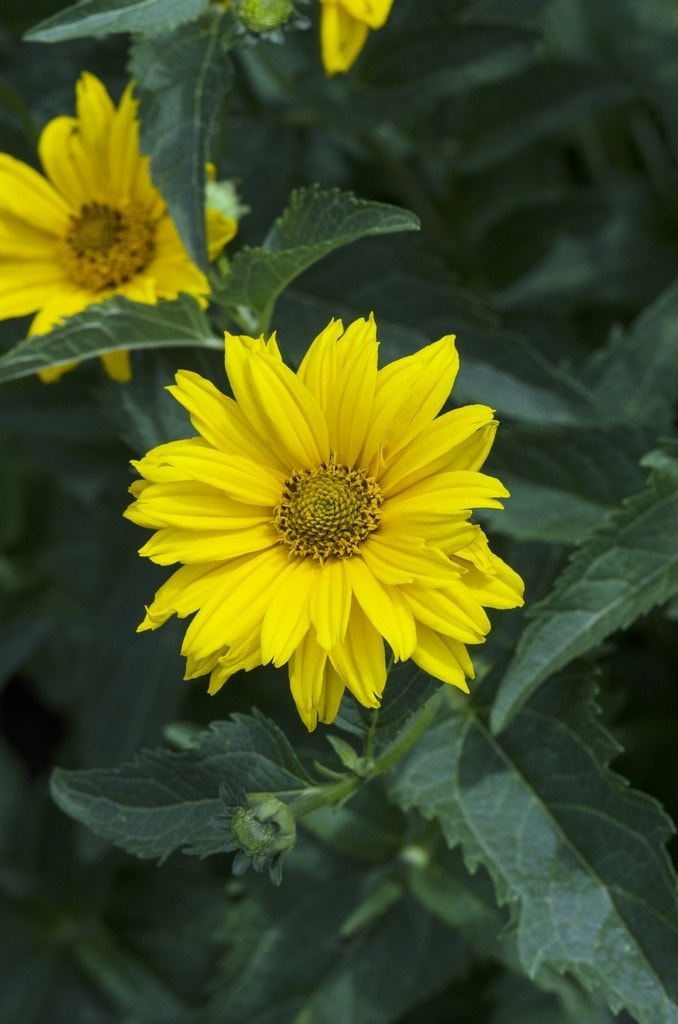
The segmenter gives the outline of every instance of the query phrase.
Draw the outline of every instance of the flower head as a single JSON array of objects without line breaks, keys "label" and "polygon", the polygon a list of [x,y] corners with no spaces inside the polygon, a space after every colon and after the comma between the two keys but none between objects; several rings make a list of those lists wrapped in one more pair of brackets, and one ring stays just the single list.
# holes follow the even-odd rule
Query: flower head
[{"label": "flower head", "polygon": [[346,686],[365,707],[378,707],[386,679],[385,640],[397,661],[410,658],[432,676],[466,690],[473,668],[465,646],[482,642],[490,627],[485,607],[508,608],[522,604],[522,580],[489,549],[484,532],[468,520],[474,507],[497,507],[508,492],[499,481],[478,471],[489,452],[497,425],[491,409],[477,404],[439,414],[455,379],[459,361],[452,335],[378,370],[376,326],[372,317],[347,326],[334,319],[313,342],[296,374],[284,364],[275,339],[226,335],[226,367],[234,399],[194,372],[180,371],[170,392],[188,410],[199,437],[162,444],[134,464],[143,478],[130,488],[136,499],[125,514],[134,522],[157,531],[139,552],[160,564],[183,563],[157,593],[139,630],[155,629],[171,617],[195,614],[183,640],[187,679],[211,673],[209,691],[214,694],[236,671],[267,663],[288,664],[291,689],[300,715],[309,729],[334,718]]},{"label": "flower head", "polygon": [[[8,154],[0,153],[0,270],[4,284],[0,300],[0,319],[36,313],[29,334],[44,334],[67,317],[116,293],[150,304],[186,292],[205,305],[210,286],[205,274],[191,261],[159,191],[151,181],[148,157],[140,155],[137,105],[129,83],[116,109],[103,84],[92,74],[84,72],[76,85],[76,117],[60,116],[47,123],[39,139],[39,155],[46,177]],[[237,230],[236,221],[215,210],[207,213],[210,258],[214,259]],[[129,355],[123,351],[102,356],[106,371],[117,380],[129,379]],[[56,379],[70,366],[42,372],[43,379]]]},{"label": "flower head", "polygon": [[320,30],[321,38],[321,52],[324,69],[328,76],[347,71],[354,63],[366,42],[370,29],[379,29],[384,25],[389,15],[393,0],[321,0],[322,5]]}]

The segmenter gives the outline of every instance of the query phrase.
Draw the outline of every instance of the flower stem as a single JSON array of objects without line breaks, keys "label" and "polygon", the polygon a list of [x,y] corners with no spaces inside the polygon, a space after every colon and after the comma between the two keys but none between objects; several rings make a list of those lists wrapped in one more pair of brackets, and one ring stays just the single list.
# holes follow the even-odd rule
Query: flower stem
[{"label": "flower stem", "polygon": [[360,774],[353,774],[324,786],[310,787],[302,791],[287,805],[289,810],[297,819],[322,807],[345,800],[365,781],[388,770],[398,761],[418,742],[438,713],[442,691],[437,691],[423,706],[414,718],[406,731],[380,758],[376,759],[370,769]]}]

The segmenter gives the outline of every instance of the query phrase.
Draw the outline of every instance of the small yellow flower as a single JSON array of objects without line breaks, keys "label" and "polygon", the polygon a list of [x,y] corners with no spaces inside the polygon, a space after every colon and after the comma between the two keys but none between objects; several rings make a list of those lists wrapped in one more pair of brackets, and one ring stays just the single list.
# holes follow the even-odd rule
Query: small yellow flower
[{"label": "small yellow flower", "polygon": [[393,0],[321,0],[322,5],[320,30],[322,59],[325,71],[328,76],[347,71],[354,63],[366,42],[370,29],[379,29],[384,25],[389,15]]},{"label": "small yellow flower", "polygon": [[226,369],[235,400],[196,373],[180,370],[170,392],[187,409],[199,436],[158,446],[134,464],[143,478],[130,488],[135,500],[125,513],[133,522],[156,531],[139,553],[162,565],[184,563],[158,591],[139,630],[156,629],[172,616],[195,615],[185,634],[186,679],[211,673],[209,692],[214,693],[237,671],[268,663],[288,666],[292,694],[306,727],[333,720],[346,686],[364,707],[378,707],[387,676],[384,639],[398,661],[410,658],[431,675],[466,690],[474,671],[465,645],[482,643],[490,627],[484,607],[509,608],[522,604],[522,580],[490,550],[484,532],[469,520],[473,507],[499,507],[507,492],[498,480],[478,472],[491,447],[497,424],[491,409],[477,404],[438,415],[457,375],[458,359],[452,335],[378,370],[376,326],[373,318],[356,320],[344,331],[341,321],[332,320],[311,345],[296,374],[283,363],[276,340],[226,335]]},{"label": "small yellow flower", "polygon": [[[116,108],[102,83],[92,74],[84,72],[76,85],[76,117],[60,116],[47,123],[39,139],[39,155],[46,177],[8,154],[0,153],[0,274],[4,283],[0,296],[0,319],[36,313],[29,334],[44,334],[68,317],[116,293],[149,304],[187,292],[205,306],[210,287],[206,276],[190,259],[158,189],[152,184],[148,158],[139,152],[139,125],[130,82]],[[206,212],[210,259],[214,259],[237,231],[237,222],[216,211]],[[106,370],[116,381],[130,379],[129,353],[115,352],[101,356]],[[52,381],[77,363],[42,372],[41,378]]]}]

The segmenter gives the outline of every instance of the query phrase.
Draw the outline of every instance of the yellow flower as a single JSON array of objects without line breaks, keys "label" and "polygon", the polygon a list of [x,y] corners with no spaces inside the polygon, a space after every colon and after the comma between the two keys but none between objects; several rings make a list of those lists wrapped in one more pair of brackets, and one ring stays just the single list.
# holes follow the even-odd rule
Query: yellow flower
[{"label": "yellow flower", "polygon": [[328,76],[347,71],[354,64],[366,41],[370,29],[379,29],[384,25],[389,15],[393,0],[321,0],[322,5],[320,30],[322,59],[325,71]]},{"label": "yellow flower", "polygon": [[345,687],[367,708],[377,707],[387,678],[384,639],[398,661],[410,658],[431,675],[466,690],[474,671],[465,645],[483,642],[490,626],[484,607],[509,608],[522,604],[522,580],[489,549],[482,529],[468,521],[473,507],[499,507],[507,492],[499,481],[478,471],[490,449],[497,424],[487,406],[471,405],[438,415],[459,368],[453,335],[378,370],[376,326],[372,317],[344,326],[333,319],[311,345],[296,374],[284,364],[275,340],[226,335],[226,368],[235,401],[196,373],[180,370],[170,391],[187,410],[199,437],[162,444],[134,464],[143,478],[130,488],[136,499],[124,514],[135,523],[157,531],[139,551],[161,565],[184,563],[158,591],[139,630],[155,629],[173,615],[195,615],[185,634],[186,679],[211,672],[209,692],[215,694],[234,672],[267,663],[289,666],[290,685],[300,716],[309,729],[334,719]]},{"label": "yellow flower", "polygon": [[[39,139],[39,155],[46,177],[8,154],[0,153],[0,274],[4,283],[0,295],[0,319],[36,313],[29,334],[43,334],[75,313],[116,293],[147,304],[177,297],[181,291],[194,296],[204,307],[210,287],[206,276],[190,259],[158,190],[151,181],[148,158],[139,152],[139,125],[130,82],[116,109],[103,84],[92,74],[84,72],[76,85],[76,117],[60,116],[47,123]],[[214,259],[237,230],[237,222],[215,211],[207,211],[210,259]],[[116,352],[101,356],[108,374],[121,382],[130,378],[130,364],[127,352]],[[77,363],[40,373],[42,378],[51,381]]]}]

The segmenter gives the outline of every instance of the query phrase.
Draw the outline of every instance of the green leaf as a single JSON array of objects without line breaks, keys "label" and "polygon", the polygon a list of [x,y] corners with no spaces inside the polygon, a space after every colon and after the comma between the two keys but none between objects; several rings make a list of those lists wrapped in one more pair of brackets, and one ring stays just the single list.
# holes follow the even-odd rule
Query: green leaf
[{"label": "green leaf", "polygon": [[676,248],[672,241],[658,232],[658,210],[656,196],[643,178],[626,176],[601,188],[570,188],[568,199],[538,206],[538,195],[527,197],[500,222],[483,244],[498,287],[492,295],[493,306],[502,312],[537,307],[566,309],[596,304],[635,309],[651,301],[659,289],[675,276]]},{"label": "green leaf", "polygon": [[68,319],[63,327],[57,327],[48,334],[26,338],[0,358],[0,383],[31,375],[40,370],[98,356],[111,351],[162,347],[193,346],[222,349],[224,341],[214,337],[204,314],[194,298],[182,294],[177,301],[161,301],[154,305],[133,302],[122,296],[115,296],[100,304],[90,306],[82,312]]},{"label": "green leaf", "polygon": [[381,707],[377,709],[366,709],[348,694],[343,701],[335,723],[338,727],[362,737],[366,743],[371,756],[379,756],[385,753],[392,743],[400,738],[408,724],[429,698],[440,689],[441,684],[408,660],[390,667]]},{"label": "green leaf", "polygon": [[154,183],[160,189],[181,237],[194,262],[204,270],[208,267],[207,255],[204,200],[206,170],[214,121],[230,85],[231,66],[226,53],[229,40],[225,19],[220,16],[218,5],[212,5],[210,11],[201,19],[188,26],[184,25],[162,34],[138,38],[131,47],[129,66],[140,101],[141,150],[151,156],[151,171]]},{"label": "green leaf", "polygon": [[[406,895],[388,908],[387,872],[381,867],[365,872],[351,862],[301,836],[286,869],[284,885],[263,895],[258,876],[248,877],[248,891],[236,902],[223,933],[229,944],[215,993],[200,1024],[254,1021],[261,1024],[387,1024],[399,1020],[404,1012],[468,969],[468,953],[464,942]],[[363,901],[376,891],[383,900],[382,914],[374,904],[375,917],[349,936],[342,934],[342,925],[351,921]]]},{"label": "green leaf", "polygon": [[197,19],[207,6],[207,0],[83,0],[44,20],[26,32],[25,39],[35,42],[57,42],[87,36],[101,36],[109,33],[155,31],[172,28]]},{"label": "green leaf", "polygon": [[309,781],[284,735],[270,720],[255,711],[253,717],[235,713],[228,722],[213,722],[208,730],[199,734],[191,748],[177,752],[159,749],[144,751],[129,763],[110,770],[67,771],[57,768],[52,776],[51,789],[55,800],[62,809],[100,835],[140,857],[164,858],[177,849],[203,856],[218,852],[223,848],[224,839],[215,820],[223,808],[219,790],[224,784],[234,791],[269,792],[278,796],[303,788]]},{"label": "green leaf", "polygon": [[674,1024],[678,1019],[678,911],[675,876],[663,846],[671,832],[670,822],[652,798],[632,790],[606,767],[617,746],[594,718],[589,683],[567,677],[541,690],[502,734],[494,737],[468,701],[459,701],[447,719],[434,726],[397,769],[392,792],[405,809],[416,807],[427,817],[437,818],[451,848],[460,844],[471,871],[482,863],[493,878],[499,901],[512,905],[520,959],[530,978],[545,968],[574,975],[586,988],[600,988],[614,1013],[624,1006],[639,1024]]},{"label": "green leaf", "polygon": [[672,469],[658,469],[651,476],[648,488],[625,502],[622,508],[610,514],[600,530],[581,548],[558,580],[551,594],[533,610],[534,620],[526,629],[499,688],[492,713],[492,728],[502,729],[541,682],[575,658],[589,651],[616,630],[624,628],[655,605],[667,601],[678,592],[678,488],[676,484],[676,460],[669,460]]},{"label": "green leaf", "polygon": [[454,332],[462,362],[452,396],[453,405],[480,402],[496,408],[499,417],[508,416],[531,423],[570,423],[596,420],[596,410],[585,387],[569,372],[548,359],[536,345],[523,336],[502,326],[496,314],[490,311],[477,296],[442,277],[438,265],[427,265],[419,252],[413,255],[403,243],[396,248],[391,240],[375,238],[362,244],[359,263],[353,251],[342,251],[317,266],[305,277],[302,290],[297,285],[284,293],[276,310],[276,323],[285,351],[300,360],[309,341],[333,316],[341,315],[345,322],[374,310],[376,316],[383,363],[402,357],[444,335]]},{"label": "green leaf", "polygon": [[[378,49],[369,66],[369,84],[361,92],[361,104],[357,114],[368,122],[379,116],[401,116],[412,109],[430,108],[430,103],[442,96],[454,96],[521,71],[538,59],[538,38],[533,30],[501,24],[467,25],[460,23],[458,13],[451,5],[418,5],[415,20],[405,12],[398,26],[396,12],[392,12],[393,30],[387,45]],[[440,41],[444,35],[446,45],[441,48]]]},{"label": "green leaf", "polygon": [[675,96],[678,85],[678,71],[674,57],[678,43],[678,10],[674,4],[658,0],[618,0],[615,4],[615,17],[611,20],[608,0],[595,0],[586,6],[593,32],[604,32],[606,48],[616,66],[621,68],[641,87],[644,97],[659,108],[674,159],[678,156],[678,118],[676,114]]},{"label": "green leaf", "polygon": [[544,136],[563,129],[578,117],[589,116],[592,112],[620,104],[634,95],[634,89],[622,79],[582,64],[562,64],[542,62],[509,79],[480,88],[469,94],[460,112],[460,165],[464,171],[475,172],[507,157]]},{"label": "green leaf", "polygon": [[647,431],[631,430],[627,427],[610,427],[606,429],[585,425],[550,426],[533,424],[528,427],[508,422],[501,424],[491,455],[491,471],[496,473],[511,493],[503,510],[485,510],[477,514],[491,533],[505,533],[518,539],[570,545],[580,543],[591,528],[599,526],[606,513],[617,506],[623,499],[643,487],[646,477],[638,462],[653,440]]},{"label": "green leaf", "polygon": [[675,328],[678,317],[678,283],[674,282],[647,308],[636,319],[629,330],[614,329],[606,346],[594,355],[588,367],[588,382],[595,396],[595,401],[602,415],[609,420],[619,420],[632,423],[665,424],[675,405],[678,390],[678,333]]},{"label": "green leaf", "polygon": [[336,190],[324,190],[314,187],[293,191],[288,207],[275,223],[261,247],[242,249],[234,258],[220,300],[230,309],[236,310],[243,305],[253,311],[265,325],[269,320],[276,300],[289,283],[306,269],[335,250],[365,237],[418,229],[420,223],[412,213],[390,205],[356,199],[352,194]]}]

